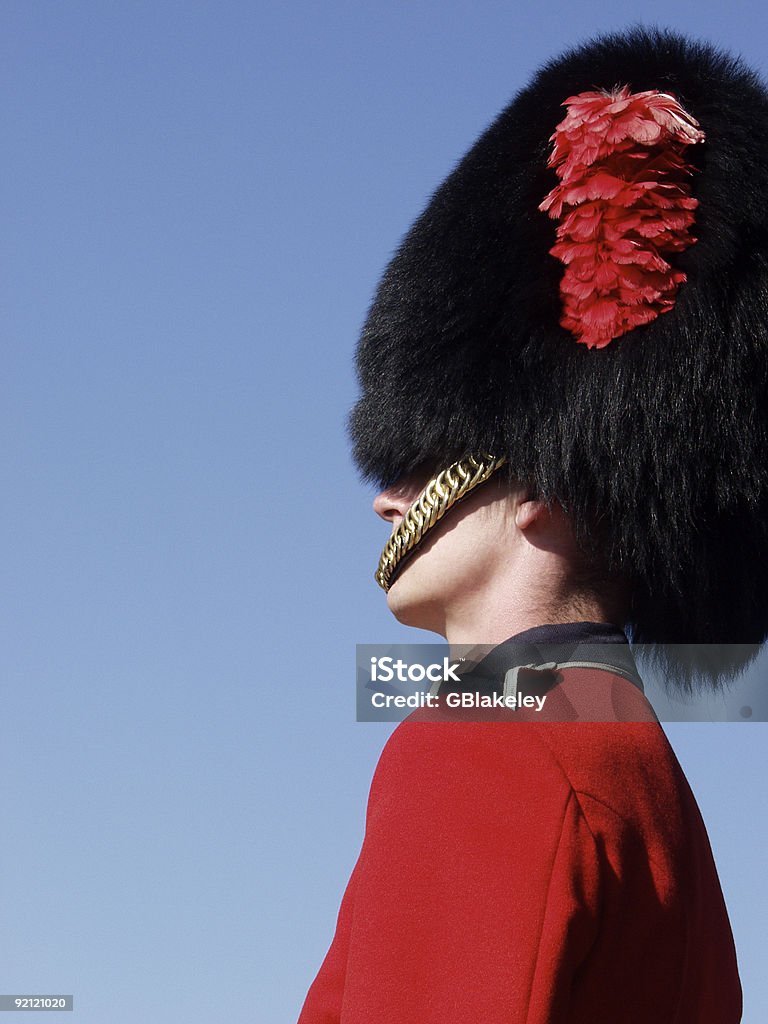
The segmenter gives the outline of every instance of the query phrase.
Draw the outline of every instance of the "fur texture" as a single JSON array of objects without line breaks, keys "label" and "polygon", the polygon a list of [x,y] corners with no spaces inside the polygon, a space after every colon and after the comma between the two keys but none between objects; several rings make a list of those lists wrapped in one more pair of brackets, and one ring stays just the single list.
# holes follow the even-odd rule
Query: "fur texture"
[{"label": "fur texture", "polygon": [[[758,645],[768,634],[768,95],[757,76],[732,56],[675,34],[641,29],[597,38],[549,63],[500,115],[440,187],[386,270],[360,339],[357,363],[362,394],[350,420],[355,457],[364,476],[385,485],[424,463],[443,465],[470,452],[506,453],[511,477],[530,482],[542,496],[562,503],[611,568],[629,576],[634,594],[630,630],[636,642]],[[692,147],[697,244],[676,256],[675,264],[687,277],[672,310],[599,349],[587,349],[561,327],[560,264],[548,253],[555,243],[555,225],[537,208],[558,180],[547,164],[550,137],[563,116],[562,102],[575,93],[624,85],[634,92],[655,89],[671,93],[700,124],[707,141]],[[696,659],[677,676],[721,678],[728,670]],[[734,668],[756,650],[750,645],[734,653]]]}]

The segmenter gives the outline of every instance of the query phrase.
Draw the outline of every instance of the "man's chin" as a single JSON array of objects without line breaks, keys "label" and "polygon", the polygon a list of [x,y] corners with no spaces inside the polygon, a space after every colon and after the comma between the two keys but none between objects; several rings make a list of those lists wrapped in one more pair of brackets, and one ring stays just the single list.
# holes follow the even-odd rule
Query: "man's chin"
[{"label": "man's chin", "polygon": [[387,594],[388,609],[401,624],[434,632],[440,632],[439,626],[435,622],[436,603],[435,596],[430,598],[423,580],[413,564],[409,563],[398,574]]},{"label": "man's chin", "polygon": [[409,626],[419,627],[418,605],[406,600],[399,600],[399,595],[393,595],[390,590],[387,600],[388,608],[393,615],[401,624]]},{"label": "man's chin", "polygon": [[407,620],[408,610],[414,606],[414,597],[407,578],[408,566],[403,566],[387,592],[387,604],[394,617],[405,624],[411,624]]}]

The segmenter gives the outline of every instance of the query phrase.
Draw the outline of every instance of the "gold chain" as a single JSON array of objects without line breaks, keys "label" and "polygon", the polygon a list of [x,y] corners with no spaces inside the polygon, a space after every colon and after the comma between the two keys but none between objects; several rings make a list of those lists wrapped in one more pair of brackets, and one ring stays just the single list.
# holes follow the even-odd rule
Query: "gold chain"
[{"label": "gold chain", "polygon": [[449,509],[478,486],[488,480],[505,462],[505,458],[485,454],[478,456],[470,456],[454,463],[429,481],[408,509],[383,549],[375,576],[376,581],[385,591],[389,590],[397,568],[405,557],[410,554],[434,525],[439,522]]}]

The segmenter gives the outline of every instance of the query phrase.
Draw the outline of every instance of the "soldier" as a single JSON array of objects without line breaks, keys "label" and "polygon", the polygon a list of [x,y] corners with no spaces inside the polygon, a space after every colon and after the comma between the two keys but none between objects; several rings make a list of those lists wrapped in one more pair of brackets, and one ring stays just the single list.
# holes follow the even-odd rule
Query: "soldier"
[{"label": "soldier", "polygon": [[382,279],[358,349],[361,396],[351,419],[356,458],[364,475],[384,485],[374,507],[394,528],[376,573],[395,615],[405,623],[437,631],[453,644],[488,645],[457,688],[510,695],[532,685],[547,696],[548,714],[508,715],[482,722],[427,709],[398,726],[382,754],[371,789],[364,844],[342,904],[334,942],[305,1002],[299,1024],[582,1022],[736,1024],[742,1012],[733,939],[704,825],[682,771],[643,696],[627,639],[651,646],[672,687],[720,686],[747,665],[768,633],[768,580],[757,568],[768,556],[768,94],[754,74],[730,56],[668,32],[635,30],[598,39],[545,66],[472,147],[412,228]]}]

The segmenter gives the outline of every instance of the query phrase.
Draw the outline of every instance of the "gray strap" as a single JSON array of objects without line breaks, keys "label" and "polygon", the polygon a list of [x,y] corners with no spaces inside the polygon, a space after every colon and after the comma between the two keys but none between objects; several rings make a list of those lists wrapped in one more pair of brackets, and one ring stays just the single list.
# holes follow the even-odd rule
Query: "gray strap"
[{"label": "gray strap", "polygon": [[644,692],[642,681],[638,675],[627,669],[623,669],[611,664],[587,661],[571,661],[560,663],[551,662],[538,665],[531,664],[520,666],[515,666],[506,672],[503,687],[503,697],[517,697],[518,674],[521,669],[548,672],[557,672],[563,669],[574,668],[581,668],[602,671],[619,676],[627,680],[637,687],[640,691]]}]

